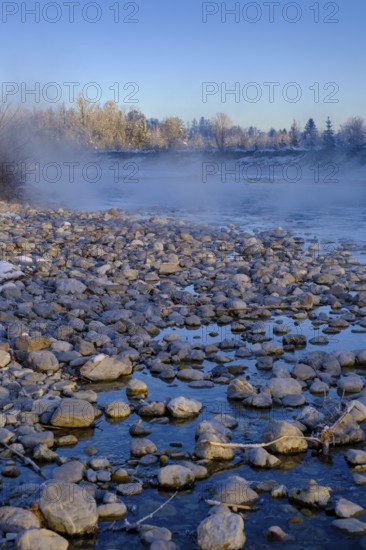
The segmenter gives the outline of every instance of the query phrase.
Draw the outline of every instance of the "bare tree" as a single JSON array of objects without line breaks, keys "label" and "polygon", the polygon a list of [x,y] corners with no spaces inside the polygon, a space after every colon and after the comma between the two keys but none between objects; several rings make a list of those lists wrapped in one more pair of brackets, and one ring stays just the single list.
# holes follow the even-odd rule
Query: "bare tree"
[{"label": "bare tree", "polygon": [[232,122],[229,116],[222,112],[218,112],[212,121],[212,126],[214,138],[217,146],[220,150],[224,150],[225,148],[229,131],[232,125]]},{"label": "bare tree", "polygon": [[297,122],[294,120],[291,126],[289,133],[289,142],[290,146],[294,147],[298,147],[299,146],[300,132]]},{"label": "bare tree", "polygon": [[341,137],[344,143],[349,150],[353,152],[359,152],[365,144],[366,138],[366,129],[365,122],[363,118],[354,116],[354,117],[349,118],[345,124],[341,126]]},{"label": "bare tree", "polygon": [[163,122],[161,126],[161,133],[165,146],[169,148],[185,145],[186,143],[186,132],[183,121],[177,117],[167,117]]}]

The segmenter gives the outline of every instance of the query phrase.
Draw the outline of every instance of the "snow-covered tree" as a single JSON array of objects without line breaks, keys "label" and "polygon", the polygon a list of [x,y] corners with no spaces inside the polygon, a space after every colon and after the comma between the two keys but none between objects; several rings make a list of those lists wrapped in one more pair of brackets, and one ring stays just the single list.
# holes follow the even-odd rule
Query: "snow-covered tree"
[{"label": "snow-covered tree", "polygon": [[220,112],[213,118],[212,123],[213,134],[215,141],[216,145],[220,150],[224,150],[226,146],[229,130],[232,126],[232,122],[229,116],[224,113]]},{"label": "snow-covered tree", "polygon": [[300,135],[300,131],[297,122],[294,120],[291,126],[289,133],[289,145],[292,147],[299,147]]},{"label": "snow-covered tree", "polygon": [[327,150],[331,150],[334,149],[336,144],[334,132],[332,125],[332,123],[329,116],[328,117],[326,121],[326,127],[322,135],[322,140],[323,148]]},{"label": "snow-covered tree", "polygon": [[318,139],[318,130],[314,121],[313,118],[309,118],[309,119],[306,124],[302,135],[304,144],[306,147],[313,148],[317,145]]},{"label": "snow-covered tree", "polygon": [[360,117],[350,117],[344,125],[341,126],[341,138],[347,148],[352,152],[357,152],[361,150],[365,144],[366,138],[366,128],[364,119]]},{"label": "snow-covered tree", "polygon": [[164,147],[170,148],[185,145],[186,143],[186,132],[183,121],[177,117],[168,117],[162,122],[161,127],[161,133],[164,143]]}]

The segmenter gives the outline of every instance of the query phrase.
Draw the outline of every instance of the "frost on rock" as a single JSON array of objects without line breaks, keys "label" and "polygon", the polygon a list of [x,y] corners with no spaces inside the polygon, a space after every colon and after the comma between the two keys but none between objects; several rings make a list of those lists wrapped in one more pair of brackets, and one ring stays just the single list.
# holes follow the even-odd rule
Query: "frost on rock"
[{"label": "frost on rock", "polygon": [[0,283],[2,283],[11,280],[17,279],[22,276],[24,275],[24,273],[16,268],[14,265],[9,262],[5,261],[0,261]]}]

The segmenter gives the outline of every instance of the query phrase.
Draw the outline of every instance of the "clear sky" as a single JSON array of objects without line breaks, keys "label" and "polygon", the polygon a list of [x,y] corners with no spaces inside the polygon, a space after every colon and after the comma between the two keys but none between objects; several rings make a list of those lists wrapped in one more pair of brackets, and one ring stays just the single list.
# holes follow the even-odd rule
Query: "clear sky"
[{"label": "clear sky", "polygon": [[[22,103],[31,106],[36,98],[41,106],[51,106],[53,101],[72,100],[72,91],[90,98],[99,97],[102,103],[113,98],[128,108],[138,107],[149,117],[179,116],[186,122],[198,116],[212,117],[218,111],[226,112],[235,122],[245,127],[253,125],[263,129],[289,127],[295,118],[302,126],[312,116],[320,128],[329,114],[336,127],[352,115],[366,116],[365,101],[366,81],[365,58],[366,34],[366,0],[313,1],[205,2],[198,0],[156,0],[80,2],[1,2],[0,30],[2,101]],[[25,93],[33,87],[36,94]]]}]

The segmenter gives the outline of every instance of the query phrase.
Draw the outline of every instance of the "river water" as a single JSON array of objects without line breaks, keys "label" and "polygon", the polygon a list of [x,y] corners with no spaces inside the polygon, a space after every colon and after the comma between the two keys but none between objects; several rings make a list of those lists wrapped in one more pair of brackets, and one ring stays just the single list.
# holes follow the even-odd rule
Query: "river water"
[{"label": "river water", "polygon": [[[205,223],[224,225],[232,224],[250,231],[280,226],[304,237],[308,241],[317,242],[325,253],[340,240],[348,242],[350,253],[364,263],[366,256],[366,184],[364,170],[346,165],[324,165],[316,167],[289,159],[274,159],[247,162],[245,171],[234,159],[221,159],[196,155],[125,155],[86,156],[73,161],[79,163],[71,179],[62,169],[62,178],[54,184],[45,177],[30,185],[37,188],[37,206],[63,207],[90,211],[117,208],[142,216],[159,215]],[[148,522],[155,525],[167,526],[173,531],[173,539],[181,549],[196,548],[196,527],[208,514],[207,499],[214,484],[229,475],[239,475],[253,482],[273,479],[290,487],[303,486],[306,480],[316,479],[319,484],[332,486],[335,498],[341,496],[360,504],[365,503],[364,487],[356,487],[352,481],[352,474],[344,459],[345,448],[333,449],[329,460],[310,454],[284,458],[279,469],[262,472],[245,464],[230,472],[223,472],[196,484],[195,489],[181,492],[165,509]],[[347,549],[366,548],[366,537],[350,538],[331,528],[332,519],[327,513],[291,507],[286,499],[275,501],[266,493],[262,493],[257,512],[247,515],[245,530],[249,547],[255,549],[268,548],[265,532],[272,525],[281,525],[296,541],[285,546],[292,549],[305,548],[324,549],[331,547]],[[291,409],[275,408],[263,412],[234,407],[226,398],[226,388],[218,385],[208,390],[197,390],[178,380],[168,383],[152,377],[146,369],[133,375],[148,383],[149,399],[161,401],[180,395],[199,399],[204,405],[205,420],[223,411],[237,417],[239,425],[234,434],[234,440],[240,442],[256,442],[269,418],[294,419],[299,411]],[[59,449],[60,455],[67,457],[78,456],[87,461],[86,447],[91,445],[97,449],[99,456],[107,456],[114,467],[124,466],[129,457],[129,427],[139,419],[134,413],[129,419],[112,423],[103,417],[97,430],[80,431],[78,444],[71,449]],[[152,437],[159,449],[169,448],[170,442],[180,442],[185,450],[193,451],[195,429],[202,416],[182,423],[172,422],[166,425],[152,424]],[[110,530],[110,524],[102,523],[98,538],[73,542],[69,548],[123,549],[129,544],[134,548],[143,548],[137,536]],[[145,490],[142,496],[122,499],[130,508],[129,521],[136,520],[151,512],[171,495],[152,488]],[[217,333],[216,341],[235,336],[229,328],[215,325],[194,330],[176,329],[182,338],[192,342],[207,343],[208,335],[213,331]],[[349,327],[331,340],[326,350],[366,348],[366,335],[357,333]],[[126,381],[96,387],[99,406],[125,397]],[[254,358],[245,361],[246,374],[255,385],[264,385],[269,374],[256,369]],[[314,329],[308,320],[299,327],[309,340],[314,335]],[[306,393],[307,401],[317,407],[321,405],[324,398]],[[333,389],[327,399],[339,401],[339,397]],[[267,328],[275,342],[282,338],[274,336],[270,322]],[[26,480],[38,480],[29,471]],[[293,361],[300,360],[302,354],[296,352]],[[204,370],[212,368],[212,364],[203,363]],[[318,347],[309,345],[308,351],[316,351]],[[244,364],[233,356],[233,364]],[[50,473],[53,467],[48,465],[44,471]],[[143,474],[149,475],[149,468],[144,468]],[[164,336],[163,332],[155,338],[159,340]]]},{"label": "river water", "polygon": [[74,154],[61,158],[44,161],[38,165],[38,173],[29,178],[32,190],[36,186],[38,204],[93,211],[114,208],[146,214],[172,215],[181,218],[224,225],[233,224],[250,230],[281,226],[303,234],[310,233],[322,240],[352,239],[360,242],[366,239],[366,168],[342,161],[311,161],[307,158],[288,156],[272,158],[268,156],[242,158],[238,155],[220,157],[216,155],[187,153],[135,154]]}]

